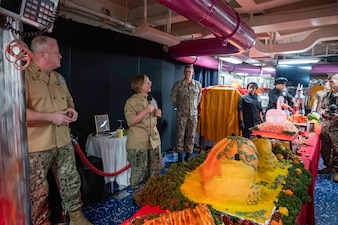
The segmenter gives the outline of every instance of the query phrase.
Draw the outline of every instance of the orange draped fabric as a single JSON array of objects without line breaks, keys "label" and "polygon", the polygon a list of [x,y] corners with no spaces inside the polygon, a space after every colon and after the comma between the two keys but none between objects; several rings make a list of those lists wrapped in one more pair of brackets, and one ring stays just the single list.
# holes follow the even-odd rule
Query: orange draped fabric
[{"label": "orange draped fabric", "polygon": [[239,121],[238,116],[238,111],[237,107],[241,94],[239,90],[233,87],[229,86],[212,86],[214,87],[202,88],[202,98],[199,107],[199,111],[200,115],[197,128],[197,132],[206,139],[217,142],[227,136],[233,134],[240,135]]}]

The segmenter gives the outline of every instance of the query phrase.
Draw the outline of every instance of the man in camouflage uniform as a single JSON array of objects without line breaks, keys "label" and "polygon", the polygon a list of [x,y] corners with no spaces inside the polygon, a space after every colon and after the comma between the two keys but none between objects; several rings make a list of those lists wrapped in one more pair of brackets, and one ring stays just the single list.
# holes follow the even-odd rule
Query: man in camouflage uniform
[{"label": "man in camouflage uniform", "polygon": [[75,155],[70,136],[69,124],[76,121],[78,116],[74,103],[63,76],[54,70],[60,66],[62,56],[59,52],[59,48],[56,40],[46,36],[37,36],[32,40],[31,47],[33,56],[32,61],[25,70],[26,100],[27,129],[28,141],[28,152],[30,187],[31,215],[31,221],[33,225],[49,225],[49,211],[47,198],[49,193],[49,186],[46,177],[50,168],[54,174],[62,200],[62,208],[69,213],[70,221],[70,225],[93,225],[83,215],[81,209],[82,204],[80,188],[81,186],[81,180],[76,168]]},{"label": "man in camouflage uniform", "polygon": [[201,99],[201,91],[202,87],[200,82],[192,79],[194,73],[194,69],[192,65],[186,65],[184,69],[184,79],[176,82],[172,88],[171,93],[170,99],[172,104],[177,108],[176,121],[176,149],[179,153],[179,161],[181,161],[181,152],[185,151],[186,155],[184,160],[188,159],[193,150],[195,133],[197,125],[198,117],[198,105]]},{"label": "man in camouflage uniform", "polygon": [[338,116],[337,111],[333,109],[336,108],[338,104],[338,74],[334,74],[336,75],[329,76],[328,80],[330,84],[331,90],[323,99],[321,106],[321,113],[323,118],[321,134],[322,142],[322,146],[321,153],[325,166],[328,166],[324,169],[319,171],[319,173],[334,173],[332,178],[334,182],[338,182]]}]

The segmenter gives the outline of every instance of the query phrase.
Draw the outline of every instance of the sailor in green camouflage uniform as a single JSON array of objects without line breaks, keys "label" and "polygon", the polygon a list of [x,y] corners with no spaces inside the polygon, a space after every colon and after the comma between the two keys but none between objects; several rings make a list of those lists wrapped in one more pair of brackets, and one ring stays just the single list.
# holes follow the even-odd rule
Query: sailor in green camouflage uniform
[{"label": "sailor in green camouflage uniform", "polygon": [[[176,151],[180,152],[185,151],[186,155],[184,160],[188,159],[193,150],[194,144],[195,133],[197,125],[198,117],[198,105],[201,99],[201,91],[202,87],[200,82],[192,79],[194,73],[194,69],[192,65],[186,65],[184,69],[184,79],[176,82],[172,88],[171,93],[170,99],[172,104],[177,108],[176,119]],[[179,154],[179,161],[181,161],[181,154]]]}]

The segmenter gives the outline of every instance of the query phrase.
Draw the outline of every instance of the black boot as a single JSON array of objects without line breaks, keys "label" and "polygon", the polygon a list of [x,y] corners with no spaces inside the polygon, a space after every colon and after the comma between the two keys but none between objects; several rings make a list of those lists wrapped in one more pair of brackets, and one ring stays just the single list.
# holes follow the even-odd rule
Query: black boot
[{"label": "black boot", "polygon": [[190,159],[191,153],[187,152],[184,158],[184,161],[188,161],[189,157]]},{"label": "black boot", "polygon": [[332,172],[332,168],[331,167],[327,167],[325,168],[324,168],[320,170],[318,170],[318,174],[331,174]]},{"label": "black boot", "polygon": [[181,152],[177,152],[178,154],[178,161],[176,162],[182,162],[182,153]]}]

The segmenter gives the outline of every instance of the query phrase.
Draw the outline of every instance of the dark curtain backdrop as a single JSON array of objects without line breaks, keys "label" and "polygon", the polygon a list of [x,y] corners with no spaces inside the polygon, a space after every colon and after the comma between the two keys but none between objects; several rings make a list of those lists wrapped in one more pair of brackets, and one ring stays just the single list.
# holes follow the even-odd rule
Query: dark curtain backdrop
[{"label": "dark curtain backdrop", "polygon": [[194,68],[195,72],[194,79],[198,80],[202,85],[202,87],[206,87],[211,86],[218,85],[218,73],[216,70],[208,69],[200,67],[196,67]]},{"label": "dark curtain backdrop", "polygon": [[[91,133],[95,132],[94,115],[99,114],[109,114],[111,131],[119,127],[118,119],[124,119],[123,109],[126,99],[133,94],[130,88],[130,84],[132,77],[138,74],[147,74],[152,81],[152,93],[163,113],[162,119],[158,121],[158,126],[161,136],[163,152],[175,145],[175,111],[170,102],[170,93],[173,83],[184,78],[184,63],[173,60],[163,49],[162,45],[139,38],[79,23],[66,19],[58,18],[51,33],[47,35],[57,38],[62,56],[62,66],[57,69],[65,78],[75,102],[76,108],[79,113],[78,121],[71,125],[72,133],[79,138],[80,144],[84,150],[87,137]],[[201,82],[203,87],[217,84],[217,71],[210,70],[195,66],[195,78]],[[26,38],[25,42],[29,45],[32,38]],[[30,27],[25,27],[25,31],[32,31]],[[124,121],[123,127],[127,127]]]}]

